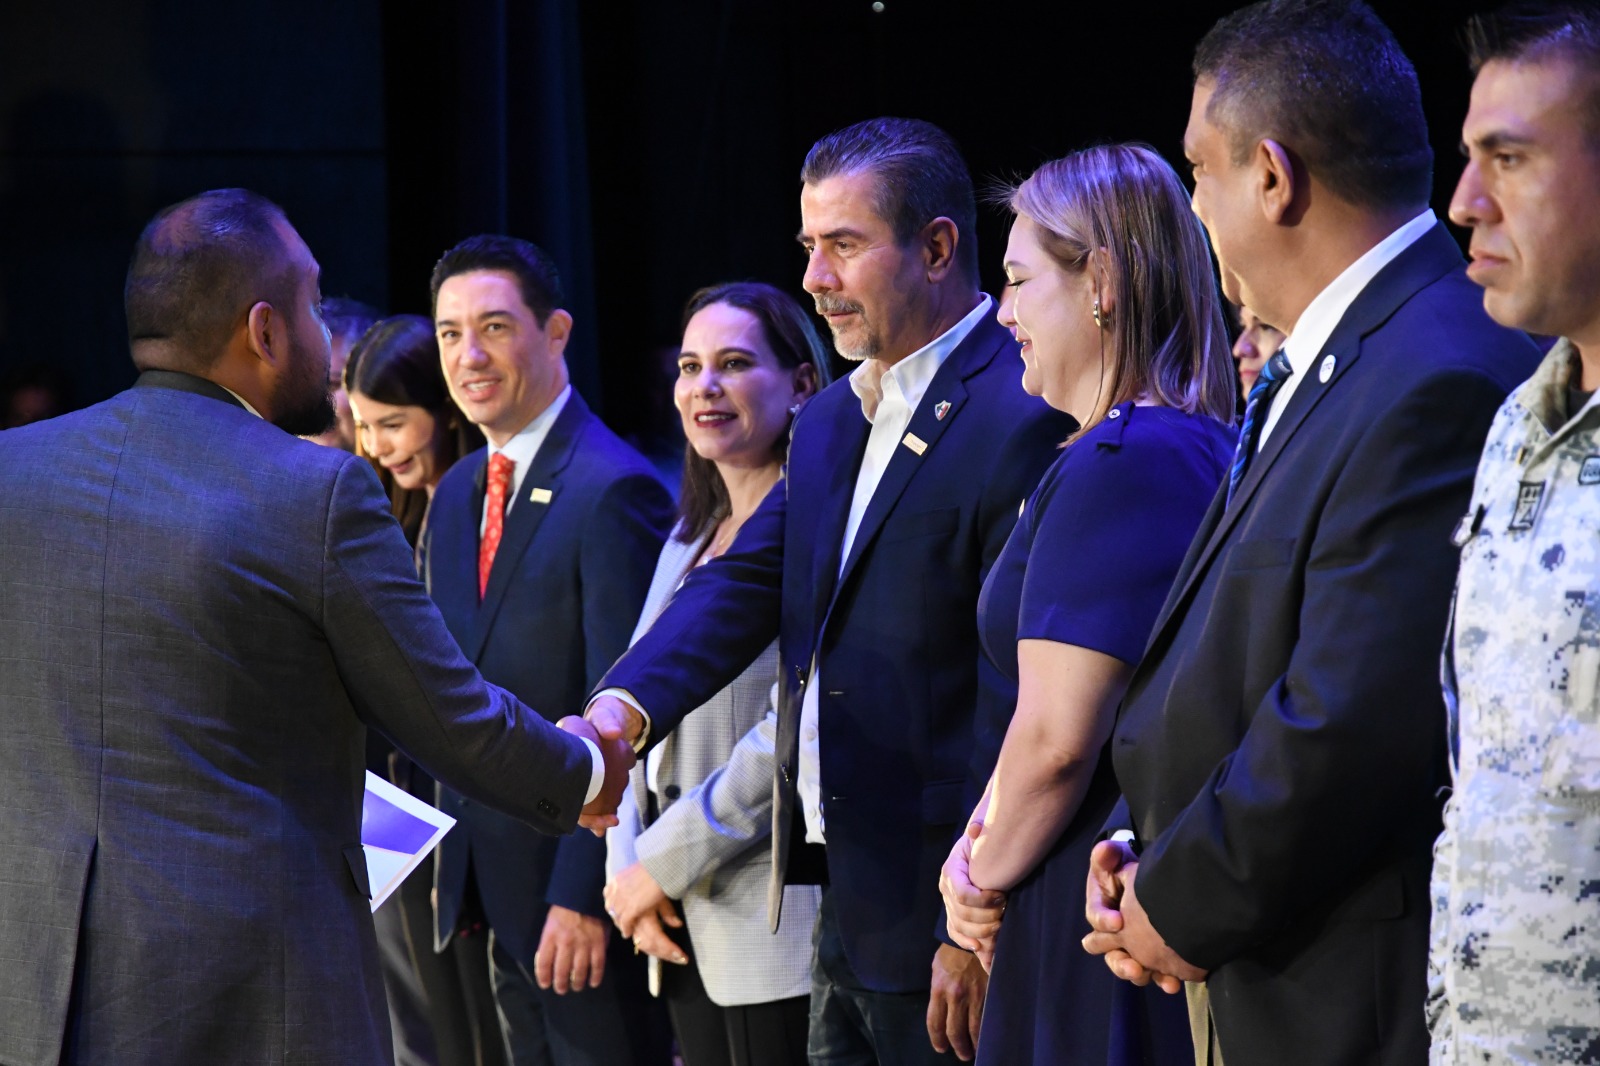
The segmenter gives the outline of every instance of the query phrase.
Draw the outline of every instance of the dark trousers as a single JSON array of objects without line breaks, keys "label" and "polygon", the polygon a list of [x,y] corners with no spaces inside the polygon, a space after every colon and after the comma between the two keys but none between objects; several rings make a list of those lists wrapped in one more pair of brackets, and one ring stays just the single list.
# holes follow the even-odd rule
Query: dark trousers
[{"label": "dark trousers", "polygon": [[661,995],[665,999],[684,1066],[807,1066],[808,998],[804,996],[762,1003],[724,1007],[711,1000],[699,975],[689,931],[686,927],[665,930],[690,960],[685,966],[662,962]]},{"label": "dark trousers", "polygon": [[486,926],[480,926],[474,930],[456,932],[444,952],[433,956],[438,965],[433,972],[433,984],[428,969],[424,969],[424,985],[428,992],[441,1066],[506,1066],[506,1052],[494,1001],[489,958],[489,934]]},{"label": "dark trousers", "polygon": [[[420,987],[427,1032],[427,1060],[441,1066],[504,1066],[503,1044],[493,1004],[488,961],[488,933],[480,915],[473,915],[443,953],[434,951],[433,873],[436,857],[431,857],[422,867],[412,873],[375,917],[392,908],[396,911],[415,978]],[[433,780],[402,754],[389,748],[378,734],[369,731],[369,764],[380,760],[391,782],[424,802],[433,803],[435,788]],[[414,1036],[403,1038],[396,1030],[396,1066],[408,1066],[407,1047],[420,1047]],[[391,991],[391,1018],[397,1003]]]},{"label": "dark trousers", "polygon": [[[814,948],[808,1050],[811,1066],[919,1066],[923,1064],[951,1064],[957,1061],[953,1053],[939,1054],[932,1047],[926,1028],[928,993],[925,989],[908,993],[875,992],[866,988],[855,974],[843,949],[830,889],[824,888],[813,940]],[[930,935],[930,975],[935,946]]]},{"label": "dark trousers", "polygon": [[646,994],[643,959],[613,930],[609,938],[605,975],[600,987],[563,995],[539,988],[530,969],[525,968],[490,934],[490,973],[508,1060],[511,1066],[669,1066],[670,1043],[664,1010]]},{"label": "dark trousers", "polygon": [[402,895],[413,882],[421,884],[426,902],[429,880],[424,870],[414,872],[373,914],[394,1045],[396,1066],[440,1066],[425,989],[422,985],[401,901]]}]

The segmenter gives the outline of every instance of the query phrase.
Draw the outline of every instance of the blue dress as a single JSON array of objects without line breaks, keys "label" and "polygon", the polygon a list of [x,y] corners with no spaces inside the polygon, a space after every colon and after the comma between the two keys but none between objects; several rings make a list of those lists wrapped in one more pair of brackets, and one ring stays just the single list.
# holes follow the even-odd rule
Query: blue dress
[{"label": "blue dress", "polygon": [[[1236,433],[1212,418],[1128,403],[1112,409],[1107,418],[1063,451],[1038,485],[984,583],[978,609],[980,635],[989,665],[1016,680],[1018,639],[1043,639],[1093,649],[1131,664],[1137,662],[1187,549],[1231,462]],[[1041,863],[1009,893],[985,1006],[977,1054],[978,1066],[1184,1064],[1194,1061],[1184,999],[1115,979],[1100,958],[1085,953],[1079,941],[1090,931],[1082,911],[1089,854],[1119,796],[1109,758],[1103,751],[1079,810]],[[985,776],[995,765],[1010,713],[978,723],[975,768]]]}]

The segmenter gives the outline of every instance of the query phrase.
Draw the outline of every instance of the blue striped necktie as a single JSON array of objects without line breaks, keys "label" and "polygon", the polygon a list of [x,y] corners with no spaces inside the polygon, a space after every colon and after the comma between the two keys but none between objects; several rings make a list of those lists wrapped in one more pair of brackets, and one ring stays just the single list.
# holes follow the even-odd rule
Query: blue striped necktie
[{"label": "blue striped necktie", "polygon": [[1273,397],[1280,387],[1294,372],[1286,353],[1281,349],[1268,360],[1248,395],[1237,447],[1230,471],[1228,499],[1230,503],[1257,447],[1261,426],[1265,421]]}]

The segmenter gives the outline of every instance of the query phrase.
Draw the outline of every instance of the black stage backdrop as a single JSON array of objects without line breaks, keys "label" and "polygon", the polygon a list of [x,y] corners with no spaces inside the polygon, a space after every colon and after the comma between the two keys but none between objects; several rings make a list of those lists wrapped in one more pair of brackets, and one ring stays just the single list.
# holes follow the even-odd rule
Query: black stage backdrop
[{"label": "black stage backdrop", "polygon": [[[544,245],[561,264],[577,326],[571,360],[576,385],[619,432],[668,453],[676,430],[667,394],[682,302],[699,285],[741,277],[772,281],[801,297],[797,173],[807,147],[824,132],[879,113],[928,118],[956,136],[981,187],[1092,142],[1142,140],[1180,164],[1194,42],[1232,3],[1078,3],[1071,0],[808,0],[225,0],[3,0],[0,4],[0,368],[42,363],[70,372],[79,404],[100,400],[131,382],[119,297],[127,256],[139,228],[157,208],[208,187],[244,184],[281,202],[322,263],[326,294],[355,296],[390,311],[427,312],[427,272],[444,247],[477,231],[507,231]],[[1457,38],[1465,15],[1492,4],[1381,0],[1374,4],[1418,66],[1437,156],[1435,208],[1442,212],[1461,168],[1456,146],[1470,82]],[[986,286],[996,292],[1006,221],[1000,210],[984,210],[978,236]]]}]

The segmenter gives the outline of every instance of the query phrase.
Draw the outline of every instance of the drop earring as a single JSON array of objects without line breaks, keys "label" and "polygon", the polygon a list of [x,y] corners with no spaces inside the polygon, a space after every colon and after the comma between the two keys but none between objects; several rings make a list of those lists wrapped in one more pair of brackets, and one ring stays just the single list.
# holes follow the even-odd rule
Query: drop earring
[{"label": "drop earring", "polygon": [[1094,322],[1099,329],[1104,330],[1108,316],[1102,313],[1100,298],[1097,295],[1093,304],[1091,313]]}]

